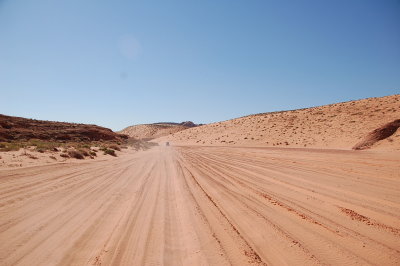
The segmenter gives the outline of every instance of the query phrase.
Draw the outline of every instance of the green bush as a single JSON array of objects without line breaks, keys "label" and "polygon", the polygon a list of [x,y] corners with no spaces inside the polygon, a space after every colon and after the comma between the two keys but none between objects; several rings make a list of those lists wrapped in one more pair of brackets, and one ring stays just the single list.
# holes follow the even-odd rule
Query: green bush
[{"label": "green bush", "polygon": [[116,157],[117,157],[116,152],[115,154],[115,150],[111,149],[107,149],[107,147],[104,151],[105,156],[106,155],[110,155]]}]

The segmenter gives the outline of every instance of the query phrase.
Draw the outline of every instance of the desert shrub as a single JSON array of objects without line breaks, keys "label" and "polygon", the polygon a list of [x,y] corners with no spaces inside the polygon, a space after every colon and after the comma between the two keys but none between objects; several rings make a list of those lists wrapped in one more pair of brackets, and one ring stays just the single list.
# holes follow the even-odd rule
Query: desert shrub
[{"label": "desert shrub", "polygon": [[90,156],[93,156],[91,157],[96,156],[97,156],[96,152],[94,151],[89,151]]},{"label": "desert shrub", "polygon": [[69,155],[65,153],[61,153],[60,156],[64,158],[69,158]]},{"label": "desert shrub", "polygon": [[78,159],[84,159],[84,155],[80,152],[75,150],[72,150],[68,151],[69,158],[70,157]]},{"label": "desert shrub", "polygon": [[109,148],[114,150],[121,151],[121,149],[118,145],[114,144],[113,144],[109,146]]},{"label": "desert shrub", "polygon": [[80,147],[86,149],[90,149],[91,145],[89,144],[88,144],[84,143],[86,144],[81,144]]},{"label": "desert shrub", "polygon": [[104,151],[105,156],[106,155],[110,155],[116,157],[117,156],[115,152],[115,150],[106,148]]},{"label": "desert shrub", "polygon": [[82,155],[86,157],[91,155],[89,153],[88,151],[84,149],[80,149],[79,151]]}]

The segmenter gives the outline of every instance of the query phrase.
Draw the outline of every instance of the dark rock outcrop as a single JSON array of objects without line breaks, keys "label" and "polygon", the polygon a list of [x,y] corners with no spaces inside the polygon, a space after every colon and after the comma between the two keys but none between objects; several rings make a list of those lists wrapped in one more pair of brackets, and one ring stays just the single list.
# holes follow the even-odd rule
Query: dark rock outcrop
[{"label": "dark rock outcrop", "polygon": [[110,129],[94,125],[59,122],[46,121],[9,116],[4,115],[0,115],[0,140],[4,141],[23,140],[35,139],[59,141],[100,141],[104,140],[113,141],[119,141],[127,138],[127,136],[122,134],[117,134]]},{"label": "dark rock outcrop", "polygon": [[356,144],[353,148],[355,150],[361,150],[370,148],[373,145],[377,142],[381,140],[385,139],[393,135],[397,130],[400,126],[400,119],[397,119],[392,122],[386,124],[381,127],[378,128],[369,133],[363,140]]}]

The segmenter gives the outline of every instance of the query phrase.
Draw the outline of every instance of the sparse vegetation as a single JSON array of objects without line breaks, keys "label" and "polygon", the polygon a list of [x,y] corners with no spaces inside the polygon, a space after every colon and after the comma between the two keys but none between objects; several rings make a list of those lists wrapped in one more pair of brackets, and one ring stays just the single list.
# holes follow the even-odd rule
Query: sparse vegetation
[{"label": "sparse vegetation", "polygon": [[121,151],[121,149],[118,145],[114,144],[113,144],[109,146],[109,148],[114,150]]},{"label": "sparse vegetation", "polygon": [[21,143],[15,142],[0,142],[0,151],[6,152],[7,151],[17,151],[21,148],[23,148],[23,144],[22,146]]},{"label": "sparse vegetation", "polygon": [[83,156],[87,157],[90,156],[89,151],[88,151],[84,149],[80,149],[78,150]]},{"label": "sparse vegetation", "polygon": [[116,157],[117,157],[117,153],[116,155],[115,150],[107,148],[104,148],[103,150],[105,155],[110,155]]},{"label": "sparse vegetation", "polygon": [[111,141],[100,141],[78,142],[54,141],[49,140],[49,141],[34,139],[30,140],[20,140],[6,141],[0,142],[0,152],[17,151],[23,148],[34,150],[38,152],[43,153],[47,151],[59,152],[61,151],[65,152],[70,149],[80,150],[84,154],[88,153],[87,157],[92,147],[98,147],[102,146],[109,147],[116,150],[121,150],[120,146]]},{"label": "sparse vegetation", "polygon": [[51,141],[47,141],[35,139],[34,139],[27,141],[25,144],[26,147],[30,146],[34,146],[37,151],[39,152],[43,152],[47,150],[52,150],[60,146],[60,144],[59,142]]}]

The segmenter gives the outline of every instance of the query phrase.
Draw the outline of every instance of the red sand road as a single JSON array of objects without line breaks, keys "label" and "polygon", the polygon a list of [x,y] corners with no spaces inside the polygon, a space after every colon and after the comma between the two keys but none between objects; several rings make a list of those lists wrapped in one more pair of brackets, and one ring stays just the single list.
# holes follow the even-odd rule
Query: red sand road
[{"label": "red sand road", "polygon": [[147,151],[128,154],[112,160],[86,162],[77,164],[69,163],[0,171],[0,265],[248,265],[400,265],[400,157],[398,152],[317,150],[229,147],[182,147],[156,147]]}]

